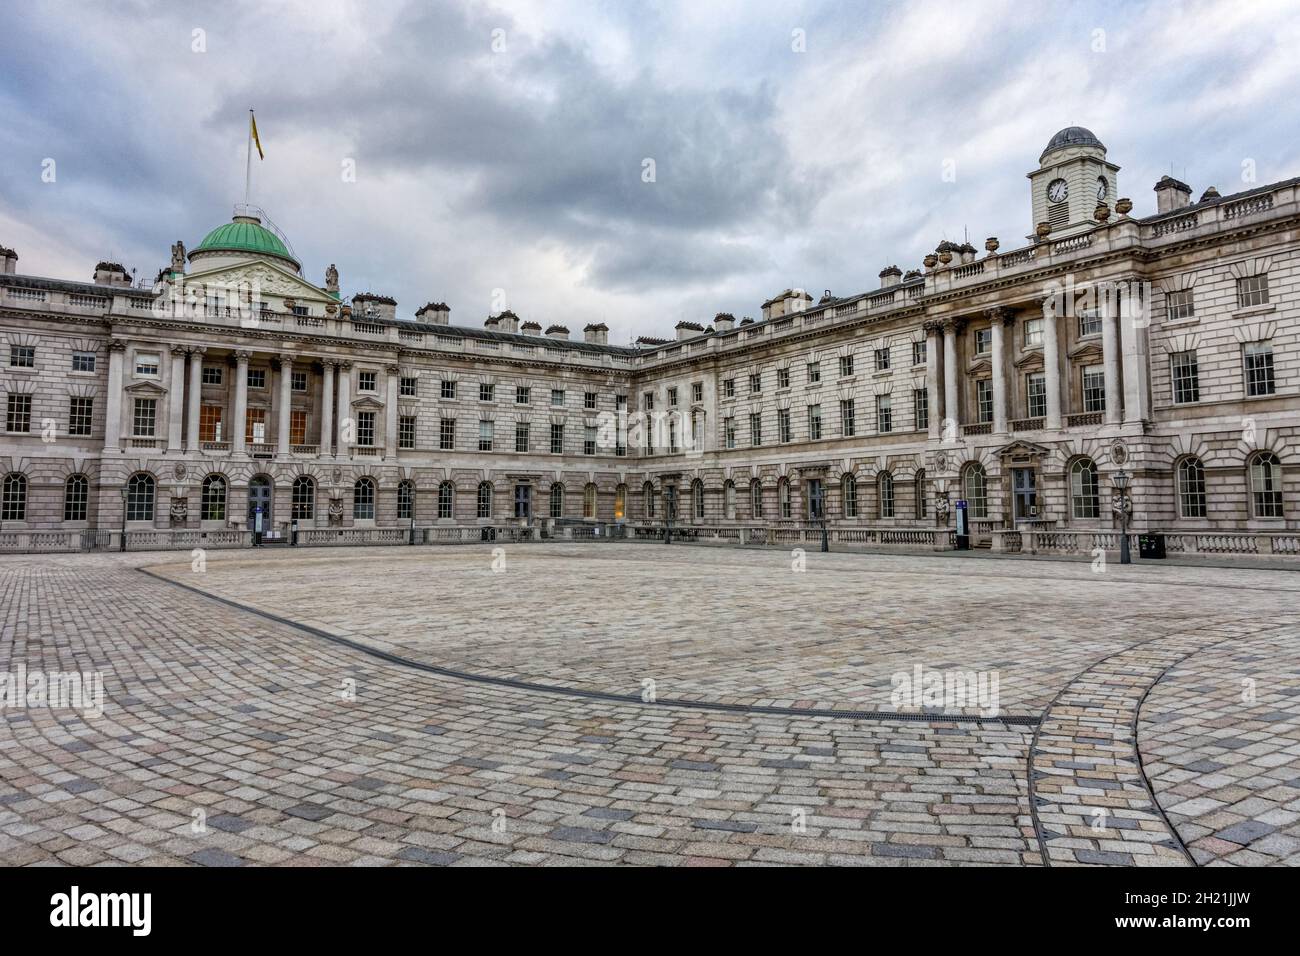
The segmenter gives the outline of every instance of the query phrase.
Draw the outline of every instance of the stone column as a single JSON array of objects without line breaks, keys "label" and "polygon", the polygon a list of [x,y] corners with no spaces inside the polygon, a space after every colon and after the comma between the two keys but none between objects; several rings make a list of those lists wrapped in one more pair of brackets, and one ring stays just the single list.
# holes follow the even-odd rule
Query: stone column
[{"label": "stone column", "polygon": [[185,366],[186,349],[181,346],[174,346],[170,349],[171,359],[168,386],[168,430],[167,453],[178,453],[182,452],[182,437]]},{"label": "stone column", "polygon": [[280,378],[278,400],[277,445],[277,455],[282,458],[288,458],[291,450],[290,441],[290,432],[292,389],[292,355],[280,354]]},{"label": "stone column", "polygon": [[199,442],[203,359],[206,348],[196,347],[189,350],[190,357],[189,378],[187,399],[186,450],[192,452],[197,452],[201,446]]},{"label": "stone column", "polygon": [[109,342],[109,362],[108,381],[105,399],[105,451],[119,451],[121,447],[121,423],[124,351],[126,343],[119,339],[114,339]]},{"label": "stone column", "polygon": [[1044,383],[1046,396],[1046,411],[1044,424],[1046,429],[1061,429],[1062,422],[1061,390],[1057,317],[1053,298],[1049,297],[1042,302]]},{"label": "stone column", "polygon": [[1147,329],[1150,304],[1147,286],[1135,279],[1129,279],[1118,287],[1119,297],[1118,304],[1123,366],[1123,375],[1125,400],[1123,418],[1125,423],[1146,421],[1150,416],[1150,397]]},{"label": "stone column", "polygon": [[1007,413],[1007,396],[1005,362],[1005,329],[1014,319],[1014,314],[1010,308],[999,307],[989,311],[992,334],[992,356],[993,424],[993,432],[997,434],[1006,434],[1008,430]]},{"label": "stone column", "polygon": [[945,440],[957,440],[960,436],[959,393],[959,371],[957,365],[956,336],[964,324],[963,320],[957,319],[944,320],[944,366],[943,370],[944,382],[944,408],[943,413],[945,421],[944,436]]},{"label": "stone column", "polygon": [[356,426],[350,406],[351,362],[340,362],[338,366],[338,388],[337,445],[336,454],[340,456],[351,456],[351,447],[355,441],[355,432]]},{"label": "stone column", "polygon": [[387,383],[385,405],[385,458],[392,459],[397,458],[398,438],[398,403],[399,381],[399,365],[387,365],[385,369],[387,376]]},{"label": "stone column", "polygon": [[1105,410],[1103,414],[1103,423],[1108,424],[1120,423],[1121,410],[1120,356],[1115,312],[1113,287],[1105,289],[1098,289],[1096,297],[1101,316],[1102,344],[1104,364],[1105,398]]},{"label": "stone column", "polygon": [[320,412],[320,442],[319,455],[331,455],[333,446],[333,415],[334,383],[336,363],[330,359],[323,363],[322,392],[322,400]]},{"label": "stone column", "polygon": [[941,416],[939,369],[942,323],[935,321],[928,321],[923,325],[926,335],[926,385],[928,412],[928,439],[937,441],[941,436]]},{"label": "stone column", "polygon": [[234,420],[232,424],[232,453],[237,454],[244,454],[246,450],[247,404],[248,370],[251,352],[243,350],[235,352],[237,361],[236,371]]}]

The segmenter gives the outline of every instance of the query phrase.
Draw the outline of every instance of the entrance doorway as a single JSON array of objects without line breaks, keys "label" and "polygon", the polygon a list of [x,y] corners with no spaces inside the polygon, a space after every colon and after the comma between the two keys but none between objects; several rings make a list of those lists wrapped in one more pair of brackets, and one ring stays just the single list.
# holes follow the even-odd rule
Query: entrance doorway
[{"label": "entrance doorway", "polygon": [[272,523],[273,486],[271,480],[266,476],[257,476],[250,481],[248,491],[248,529],[257,530],[257,515],[261,514],[261,529],[263,533],[272,531]]},{"label": "entrance doorway", "polygon": [[1013,490],[1014,516],[1017,521],[1038,519],[1036,482],[1036,473],[1034,468],[1014,468],[1013,473]]}]

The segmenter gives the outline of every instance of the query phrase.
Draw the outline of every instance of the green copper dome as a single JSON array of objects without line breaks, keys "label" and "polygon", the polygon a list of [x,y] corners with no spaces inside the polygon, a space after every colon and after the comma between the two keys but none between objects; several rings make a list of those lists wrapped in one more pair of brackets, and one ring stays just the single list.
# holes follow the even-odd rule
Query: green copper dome
[{"label": "green copper dome", "polygon": [[243,252],[274,256],[289,261],[297,267],[299,263],[291,254],[282,240],[272,232],[250,217],[240,216],[234,221],[220,226],[208,233],[193,252]]}]

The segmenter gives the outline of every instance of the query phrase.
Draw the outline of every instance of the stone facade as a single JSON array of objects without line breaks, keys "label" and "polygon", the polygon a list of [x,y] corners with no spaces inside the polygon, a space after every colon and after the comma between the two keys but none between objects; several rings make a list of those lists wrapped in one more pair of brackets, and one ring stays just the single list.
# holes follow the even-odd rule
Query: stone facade
[{"label": "stone facade", "polygon": [[[1086,129],[1058,133],[1030,177],[1035,234],[1019,249],[941,243],[918,270],[885,269],[878,289],[845,297],[788,290],[764,303],[758,322],[719,313],[711,327],[679,322],[674,338],[609,346],[604,325],[588,326],[581,340],[503,312],[479,328],[452,324],[448,305],[432,302],[404,320],[390,297],[366,292],[342,303],[334,265],[320,287],[304,279],[291,251],[246,208],[187,255],[179,242],[153,288],[132,287],[120,266],[100,262],[91,284],[22,275],[13,250],[0,249],[0,383],[6,414],[0,449],[5,498],[0,532],[52,529],[245,529],[259,504],[268,529],[463,524],[564,519],[718,525],[807,521],[821,507],[835,526],[928,527],[953,523],[956,501],[965,500],[978,539],[1010,526],[1049,530],[1111,529],[1114,475],[1130,475],[1133,528],[1196,531],[1293,531],[1300,527],[1298,179],[1192,203],[1186,186],[1162,179],[1157,214],[1134,219],[1104,147]],[[1096,189],[1092,223],[1080,220],[1080,190]]]}]

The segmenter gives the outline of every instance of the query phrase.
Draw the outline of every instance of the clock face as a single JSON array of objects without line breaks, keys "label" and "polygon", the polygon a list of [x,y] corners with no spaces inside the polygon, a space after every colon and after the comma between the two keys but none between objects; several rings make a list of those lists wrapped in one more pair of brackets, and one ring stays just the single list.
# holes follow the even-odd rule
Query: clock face
[{"label": "clock face", "polygon": [[1048,200],[1054,203],[1064,202],[1067,198],[1068,194],[1068,186],[1064,179],[1057,179],[1048,184],[1047,191]]},{"label": "clock face", "polygon": [[1097,196],[1098,201],[1102,201],[1105,200],[1108,194],[1108,184],[1105,177],[1098,177]]}]

